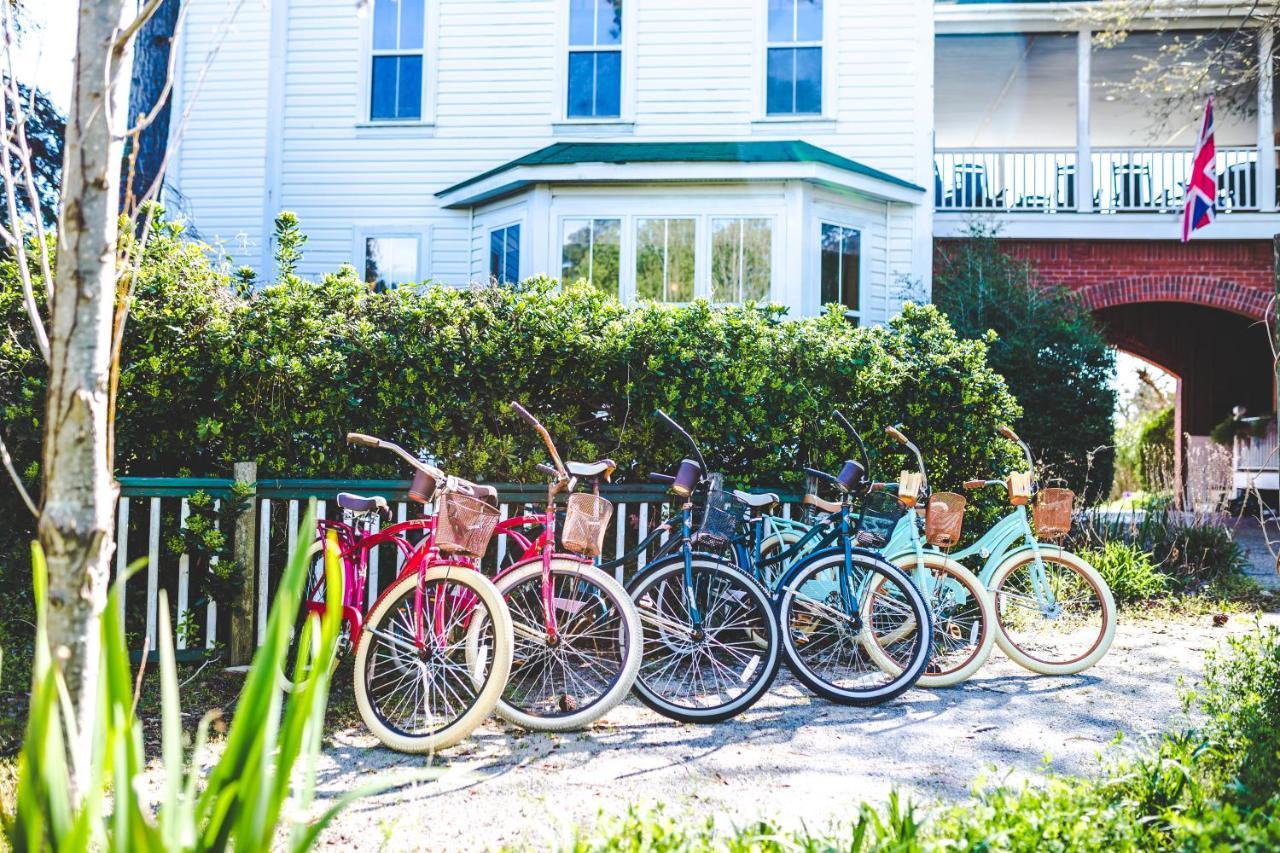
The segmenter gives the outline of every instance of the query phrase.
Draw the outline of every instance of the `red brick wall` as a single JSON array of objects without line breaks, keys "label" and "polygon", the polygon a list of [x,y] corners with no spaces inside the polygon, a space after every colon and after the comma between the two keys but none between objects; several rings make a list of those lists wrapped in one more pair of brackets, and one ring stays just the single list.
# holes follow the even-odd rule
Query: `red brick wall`
[{"label": "red brick wall", "polygon": [[[1187,302],[1210,305],[1254,318],[1262,318],[1274,291],[1272,247],[1270,241],[1193,241],[1185,245],[1175,241],[1036,240],[1002,239],[999,243],[1016,256],[1027,259],[1036,266],[1045,282],[1065,285],[1079,292],[1084,302],[1095,309],[1146,301]],[[955,241],[939,240],[936,247],[943,252]]]}]

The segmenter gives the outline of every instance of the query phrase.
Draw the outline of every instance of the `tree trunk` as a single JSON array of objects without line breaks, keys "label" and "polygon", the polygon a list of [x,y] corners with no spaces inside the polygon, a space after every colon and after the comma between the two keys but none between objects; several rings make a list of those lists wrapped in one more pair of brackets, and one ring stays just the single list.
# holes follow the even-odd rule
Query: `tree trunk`
[{"label": "tree trunk", "polygon": [[[179,16],[181,0],[165,0],[139,32],[133,58],[129,113],[130,127],[135,126],[140,118],[150,113],[160,101],[168,81],[168,70],[172,45]],[[131,193],[134,199],[140,199],[149,191],[159,175],[166,153],[170,132],[171,98],[167,98],[153,123],[141,132],[137,141],[135,173],[132,182]],[[122,198],[122,206],[129,200]]]},{"label": "tree trunk", "polygon": [[116,284],[117,218],[121,161],[128,104],[130,60],[128,45],[117,47],[116,41],[136,10],[136,0],[81,0],[71,102],[67,122],[57,269],[50,304],[50,358],[43,446],[44,500],[37,531],[48,560],[49,586],[48,624],[51,647],[62,664],[78,727],[78,742],[69,744],[75,798],[80,798],[86,787],[99,673],[99,627],[113,551],[112,524],[117,489],[108,466],[107,418],[110,341]]}]

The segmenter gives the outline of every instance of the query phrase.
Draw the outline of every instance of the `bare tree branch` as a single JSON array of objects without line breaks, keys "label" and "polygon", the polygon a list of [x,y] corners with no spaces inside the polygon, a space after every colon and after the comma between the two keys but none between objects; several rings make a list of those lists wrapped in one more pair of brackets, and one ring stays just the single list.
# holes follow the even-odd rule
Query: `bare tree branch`
[{"label": "bare tree branch", "polygon": [[39,518],[38,508],[27,490],[14,466],[12,459],[1,435],[0,437],[0,462],[4,466],[21,498],[34,517]]},{"label": "bare tree branch", "polygon": [[155,13],[164,0],[149,0],[146,6],[141,10],[131,24],[121,32],[114,45],[114,50],[119,51],[128,47],[137,33]]}]

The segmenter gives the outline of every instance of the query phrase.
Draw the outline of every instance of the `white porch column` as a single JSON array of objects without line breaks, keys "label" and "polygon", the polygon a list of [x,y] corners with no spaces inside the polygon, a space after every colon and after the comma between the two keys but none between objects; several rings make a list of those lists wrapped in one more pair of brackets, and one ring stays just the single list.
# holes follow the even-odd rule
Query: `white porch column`
[{"label": "white porch column", "polygon": [[1273,95],[1274,87],[1274,29],[1268,25],[1261,30],[1259,41],[1259,77],[1257,111],[1257,199],[1260,210],[1269,211],[1276,209],[1276,145],[1274,137]]},{"label": "white porch column", "polygon": [[1083,213],[1093,212],[1093,185],[1090,130],[1091,72],[1092,31],[1082,27],[1077,33],[1077,88],[1076,193],[1075,198],[1077,211]]}]

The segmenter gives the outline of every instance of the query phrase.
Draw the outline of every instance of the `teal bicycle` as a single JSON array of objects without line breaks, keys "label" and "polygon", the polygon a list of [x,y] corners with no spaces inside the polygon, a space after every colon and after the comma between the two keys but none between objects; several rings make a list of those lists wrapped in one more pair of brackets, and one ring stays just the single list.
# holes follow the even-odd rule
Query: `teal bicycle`
[{"label": "teal bicycle", "polygon": [[[1070,531],[1075,495],[1068,489],[1036,487],[1032,452],[1010,427],[1000,427],[1000,434],[1019,445],[1029,467],[1002,480],[973,479],[964,483],[965,489],[1003,488],[1013,509],[970,546],[949,554],[935,547],[925,549],[929,560],[939,564],[977,559],[983,562],[977,576],[992,595],[996,613],[996,643],[1013,661],[1034,672],[1049,675],[1076,674],[1096,664],[1109,650],[1116,628],[1116,605],[1107,583],[1089,563],[1057,543]],[[902,547],[890,560],[913,559],[913,553]]]}]

